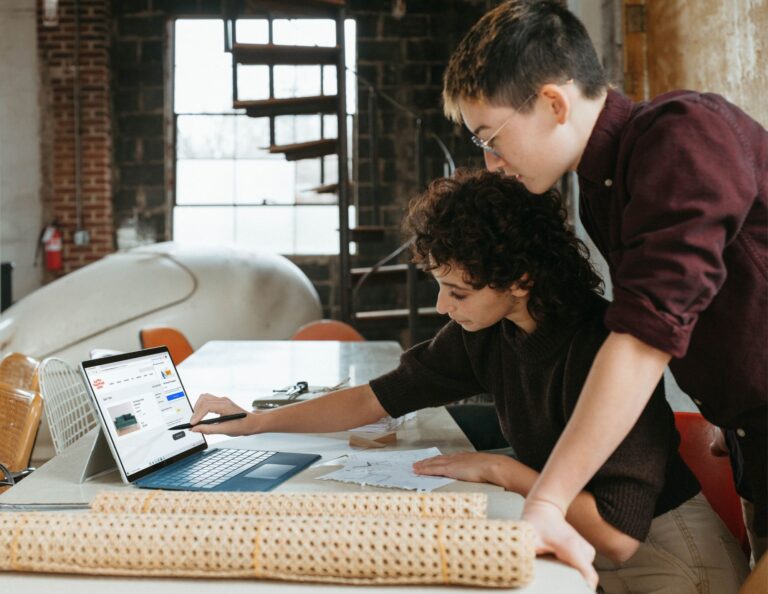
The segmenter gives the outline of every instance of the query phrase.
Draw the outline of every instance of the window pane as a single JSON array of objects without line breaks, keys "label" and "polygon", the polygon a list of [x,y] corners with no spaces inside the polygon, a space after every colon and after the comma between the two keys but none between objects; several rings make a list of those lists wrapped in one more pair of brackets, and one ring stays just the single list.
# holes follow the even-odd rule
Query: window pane
[{"label": "window pane", "polygon": [[339,248],[338,217],[338,209],[334,206],[295,206],[297,220],[296,225],[297,231],[295,247],[296,253],[312,253],[323,254],[338,253]]},{"label": "window pane", "polygon": [[337,94],[336,67],[327,65],[322,67],[323,85],[323,94],[328,95],[332,95]]},{"label": "window pane", "polygon": [[328,19],[276,19],[273,23],[273,39],[275,44],[281,44],[311,46],[322,46],[331,47],[336,45],[335,21]]},{"label": "window pane", "polygon": [[268,156],[269,138],[269,118],[251,118],[247,116],[238,116],[235,118],[235,153],[237,158],[264,158]]},{"label": "window pane", "polygon": [[176,166],[176,204],[232,204],[234,196],[234,187],[235,161],[229,160],[187,160],[179,159]]},{"label": "window pane", "polygon": [[266,159],[240,160],[236,161],[236,191],[235,198],[238,203],[252,204],[265,202],[275,204],[293,204],[295,200],[295,163],[286,161],[280,155],[280,158]]},{"label": "window pane", "polygon": [[310,189],[321,185],[320,164],[320,159],[309,159],[296,161],[296,186],[299,192],[305,192]]},{"label": "window pane", "polygon": [[237,20],[236,33],[237,43],[268,43],[268,23],[266,19],[241,18]]},{"label": "window pane", "polygon": [[235,210],[230,207],[189,207],[175,206],[174,211],[174,241],[197,245],[212,245],[231,244],[234,238],[235,218]]},{"label": "window pane", "polygon": [[323,156],[325,170],[324,181],[325,184],[332,184],[338,182],[338,157],[335,155],[329,155],[324,157]]},{"label": "window pane", "polygon": [[259,248],[282,254],[289,254],[294,253],[295,224],[293,207],[239,207],[236,223],[235,234],[237,245],[253,248]]},{"label": "window pane", "polygon": [[236,243],[245,247],[266,249],[283,254],[331,254],[338,253],[339,246],[338,221],[338,209],[334,206],[298,206],[293,208],[271,207],[239,207],[236,222]]},{"label": "window pane", "polygon": [[324,131],[323,136],[325,138],[337,138],[338,132],[338,123],[336,115],[324,115],[323,118]]},{"label": "window pane", "polygon": [[[190,114],[177,116],[176,177],[176,206],[174,210],[174,240],[199,244],[235,243],[285,254],[338,254],[338,209],[336,194],[317,194],[308,190],[336,181],[338,172],[335,156],[289,162],[281,155],[269,155],[269,118],[247,118],[243,112],[232,110],[231,56],[224,51],[223,21],[219,19],[180,19],[175,22],[175,49],[174,92],[176,113]],[[321,81],[324,94],[336,94],[336,66],[284,65],[274,67],[275,97],[312,96],[320,93]],[[280,44],[335,46],[335,22],[329,19],[280,19],[274,22],[274,42]],[[276,142],[283,144],[315,140],[321,137],[335,138],[338,132],[336,116],[282,116],[275,119]],[[238,67],[238,97],[243,100],[269,98],[269,67],[255,65]],[[237,41],[244,43],[268,43],[268,24],[266,19],[239,19],[237,26]],[[355,22],[349,19],[345,24],[347,66],[355,67]],[[346,77],[349,114],[356,110],[356,80],[350,72]],[[350,223],[354,227],[355,209],[350,206]],[[264,202],[265,206],[233,206]],[[327,206],[306,204],[327,201]],[[348,134],[352,134],[351,121],[348,117]],[[197,204],[208,204],[217,206],[191,206]]]},{"label": "window pane", "polygon": [[238,96],[240,100],[261,100],[269,98],[269,67],[258,65],[238,65]]},{"label": "window pane", "polygon": [[174,94],[175,112],[180,113],[193,112],[226,113],[232,112],[231,55],[223,51],[223,20],[177,20],[175,27],[175,51]]},{"label": "window pane", "polygon": [[176,113],[226,113],[233,112],[231,73],[228,57],[213,69],[182,67],[176,67],[175,76],[175,87],[174,108]]},{"label": "window pane", "polygon": [[178,115],[177,120],[177,158],[182,159],[202,159],[233,158],[235,154],[235,118],[231,116],[189,115]]},{"label": "window pane", "polygon": [[174,58],[176,66],[193,67],[217,63],[224,51],[224,36],[223,21],[219,19],[180,19],[175,22],[174,34],[175,46]]},{"label": "window pane", "polygon": [[352,114],[356,113],[357,99],[357,82],[354,73],[357,69],[356,58],[356,21],[348,18],[345,22],[345,64],[347,68],[346,77],[347,113]]},{"label": "window pane", "polygon": [[314,96],[320,94],[320,86],[321,66],[274,66],[275,98],[282,98],[302,96]]},{"label": "window pane", "polygon": [[[288,254],[338,254],[338,211],[336,206],[258,207],[187,207],[177,206],[174,210],[174,241],[198,245],[217,245],[234,243],[243,247],[264,249],[275,253]],[[354,224],[354,208],[350,207],[350,221]]]},{"label": "window pane", "polygon": [[275,118],[275,136],[276,144],[280,145],[307,142],[320,139],[320,115],[302,115],[300,116],[280,116]]}]

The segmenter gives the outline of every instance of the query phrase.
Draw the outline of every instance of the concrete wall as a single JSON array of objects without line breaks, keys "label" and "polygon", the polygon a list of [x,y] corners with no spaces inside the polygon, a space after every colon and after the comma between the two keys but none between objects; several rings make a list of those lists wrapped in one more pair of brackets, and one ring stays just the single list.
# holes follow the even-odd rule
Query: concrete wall
[{"label": "concrete wall", "polygon": [[768,127],[768,103],[765,99],[765,90],[768,86],[768,69],[765,64],[768,54],[768,0],[733,0],[726,2],[711,0],[647,0],[647,32],[649,93],[651,97],[673,89],[683,88],[720,93],[743,109],[763,125]]},{"label": "concrete wall", "polygon": [[32,267],[36,245],[42,222],[42,212],[40,194],[40,156],[38,91],[39,87],[36,27],[36,0],[4,0],[0,5],[0,113],[0,260],[14,262],[13,287],[13,300],[18,300],[41,285],[41,269]]}]

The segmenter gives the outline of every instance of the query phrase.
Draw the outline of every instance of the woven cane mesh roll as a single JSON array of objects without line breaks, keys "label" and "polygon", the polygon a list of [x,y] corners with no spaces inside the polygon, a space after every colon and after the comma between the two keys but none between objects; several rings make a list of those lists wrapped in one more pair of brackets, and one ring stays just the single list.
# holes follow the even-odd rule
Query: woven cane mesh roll
[{"label": "woven cane mesh roll", "polygon": [[487,495],[480,493],[430,493],[416,494],[358,493],[316,493],[298,494],[276,493],[200,493],[157,491],[131,492],[105,492],[99,494],[91,504],[91,511],[102,513],[135,513],[237,515],[272,517],[295,516],[358,516],[388,518],[485,518],[487,511]]},{"label": "woven cane mesh roll", "polygon": [[532,529],[526,523],[479,519],[425,519],[289,517],[270,519],[248,516],[229,517],[156,514],[34,513],[26,514],[0,514],[0,566],[1,570],[137,576],[254,578],[354,584],[450,584],[495,587],[512,587],[526,585],[533,577],[534,550]]}]

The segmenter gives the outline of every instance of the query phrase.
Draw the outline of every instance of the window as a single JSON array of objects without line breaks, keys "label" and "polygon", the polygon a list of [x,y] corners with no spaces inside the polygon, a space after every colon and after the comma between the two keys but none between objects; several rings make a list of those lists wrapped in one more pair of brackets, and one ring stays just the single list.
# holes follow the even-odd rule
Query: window
[{"label": "window", "polygon": [[[337,195],[311,191],[319,186],[336,183],[338,174],[336,155],[290,162],[281,154],[268,154],[271,133],[277,146],[337,136],[337,115],[308,115],[253,118],[232,107],[232,56],[224,50],[224,20],[178,19],[174,28],[174,88],[176,199],[173,216],[174,240],[184,243],[205,244],[232,244],[284,254],[338,254],[339,244]],[[336,68],[332,66],[273,66],[237,66],[238,100],[269,99],[271,78],[274,98],[336,94]],[[324,19],[274,19],[271,24],[274,44],[335,46],[335,21]],[[264,19],[241,19],[237,21],[237,40],[241,43],[268,43],[270,23]],[[347,126],[350,139],[356,103],[356,80],[347,72]],[[355,21],[346,21],[347,67],[354,69]]]}]

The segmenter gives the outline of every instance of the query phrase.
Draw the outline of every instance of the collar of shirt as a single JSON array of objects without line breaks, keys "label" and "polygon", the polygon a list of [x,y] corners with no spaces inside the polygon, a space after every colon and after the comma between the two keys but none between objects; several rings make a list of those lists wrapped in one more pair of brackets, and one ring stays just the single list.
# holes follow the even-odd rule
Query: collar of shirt
[{"label": "collar of shirt", "polygon": [[605,103],[590,137],[577,169],[577,174],[593,183],[601,185],[614,176],[621,135],[632,114],[633,102],[629,99],[616,91],[609,89]]}]

